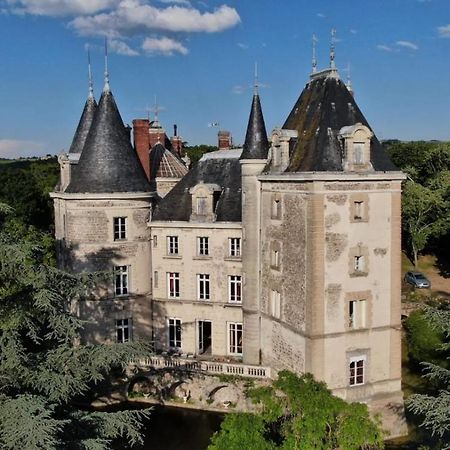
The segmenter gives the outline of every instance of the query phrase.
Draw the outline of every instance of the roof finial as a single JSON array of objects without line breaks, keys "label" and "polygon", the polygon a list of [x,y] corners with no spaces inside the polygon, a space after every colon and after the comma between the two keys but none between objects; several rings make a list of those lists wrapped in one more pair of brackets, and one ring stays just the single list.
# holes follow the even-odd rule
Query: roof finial
[{"label": "roof finial", "polygon": [[317,38],[315,34],[313,34],[312,37],[312,73],[316,73],[317,71],[317,65],[316,50],[316,46]]},{"label": "roof finial", "polygon": [[107,37],[105,37],[105,63],[104,82],[104,87],[103,91],[105,92],[109,92],[110,90],[109,80],[108,63],[107,43]]},{"label": "roof finial", "polygon": [[335,51],[336,33],[336,29],[334,28],[332,28],[331,33],[331,37],[330,56],[330,68],[334,70],[336,69],[335,58]]},{"label": "roof finial", "polygon": [[347,81],[346,85],[347,89],[351,92],[354,90],[352,90],[351,73],[351,67],[349,62],[347,65]]},{"label": "roof finial", "polygon": [[94,98],[93,84],[91,68],[90,52],[90,48],[88,43],[87,47],[88,59],[88,70],[89,88],[89,98]]},{"label": "roof finial", "polygon": [[255,60],[254,78],[254,95],[258,95],[258,90],[259,86],[258,79],[258,68],[257,63]]}]

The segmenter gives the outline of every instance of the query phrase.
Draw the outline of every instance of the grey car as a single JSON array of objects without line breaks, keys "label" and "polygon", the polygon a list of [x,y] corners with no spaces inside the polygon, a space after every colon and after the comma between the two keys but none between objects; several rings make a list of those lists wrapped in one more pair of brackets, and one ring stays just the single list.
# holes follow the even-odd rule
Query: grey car
[{"label": "grey car", "polygon": [[425,277],[425,275],[420,272],[408,271],[405,275],[404,279],[408,283],[415,287],[420,288],[430,288],[431,284],[429,280]]}]

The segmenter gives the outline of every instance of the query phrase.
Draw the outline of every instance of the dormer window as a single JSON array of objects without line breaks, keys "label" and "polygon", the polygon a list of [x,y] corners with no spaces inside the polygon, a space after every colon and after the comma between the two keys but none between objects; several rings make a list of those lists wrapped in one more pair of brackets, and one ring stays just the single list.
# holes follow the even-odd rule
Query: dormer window
[{"label": "dormer window", "polygon": [[192,210],[190,218],[191,221],[204,222],[211,222],[215,220],[216,209],[222,192],[221,187],[215,184],[208,184],[201,182],[189,190],[192,201]]},{"label": "dormer window", "polygon": [[371,141],[373,134],[369,128],[361,123],[357,123],[357,124],[341,128],[339,135],[343,148],[343,167],[345,171],[364,171],[373,170],[371,162]]}]

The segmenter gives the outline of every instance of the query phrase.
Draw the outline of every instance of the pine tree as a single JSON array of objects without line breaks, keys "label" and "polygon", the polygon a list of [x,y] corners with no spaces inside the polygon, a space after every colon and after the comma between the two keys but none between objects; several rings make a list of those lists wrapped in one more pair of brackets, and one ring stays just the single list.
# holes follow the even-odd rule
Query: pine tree
[{"label": "pine tree", "polygon": [[148,411],[93,412],[76,406],[89,404],[97,384],[106,380],[112,368],[125,366],[128,360],[148,354],[149,349],[143,344],[138,343],[91,345],[79,345],[79,336],[83,323],[70,313],[73,303],[88,293],[98,279],[94,274],[73,275],[61,271],[45,263],[49,259],[42,242],[46,242],[47,237],[35,230],[19,237],[18,227],[12,227],[6,216],[11,215],[11,208],[0,204],[0,448],[5,449],[33,450],[38,449],[80,449],[101,450],[110,448],[111,440],[118,437],[126,438],[130,446],[142,442],[140,434],[141,419],[149,415]]},{"label": "pine tree", "polygon": [[[436,395],[426,394],[413,394],[407,401],[407,405],[412,412],[423,417],[422,427],[431,432],[432,436],[439,439],[438,447],[446,450],[450,450],[450,370],[442,365],[430,363],[423,363],[426,372],[424,376],[432,383],[439,386]],[[441,331],[447,339],[447,343],[442,344],[441,350],[449,354],[450,350],[450,312],[449,305],[445,308],[427,307],[425,314],[435,329]]]}]

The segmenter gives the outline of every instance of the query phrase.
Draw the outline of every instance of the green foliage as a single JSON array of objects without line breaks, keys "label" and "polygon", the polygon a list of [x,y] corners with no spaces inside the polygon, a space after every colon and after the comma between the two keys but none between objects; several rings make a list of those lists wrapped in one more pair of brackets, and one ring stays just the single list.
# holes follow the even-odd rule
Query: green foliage
[{"label": "green foliage", "polygon": [[248,448],[295,450],[336,449],[357,450],[363,448],[384,448],[383,435],[377,423],[369,417],[367,406],[363,404],[349,404],[331,394],[324,383],[316,382],[310,374],[298,376],[288,371],[282,371],[272,386],[252,389],[248,394],[253,401],[262,405],[262,412],[257,415],[230,415],[225,418],[220,432],[214,436],[210,450],[228,449],[233,450],[241,449],[240,440],[249,434],[255,446],[243,447]]},{"label": "green foliage", "polygon": [[[425,368],[425,373],[424,377],[434,386],[439,386],[436,395],[426,394],[415,394],[409,397],[406,403],[409,409],[414,413],[422,417],[423,421],[421,425],[424,429],[430,432],[432,437],[437,441],[435,448],[450,449],[450,371],[442,365],[428,362],[423,364]],[[444,352],[448,361],[450,354],[450,304],[444,304],[444,307],[427,307],[425,314],[427,319],[432,326],[444,336],[445,342],[438,347],[440,351]]]},{"label": "green foliage", "polygon": [[30,161],[23,161],[0,165],[0,201],[14,206],[17,217],[27,225],[31,225],[45,231],[51,230],[53,226],[53,210],[52,201],[47,194],[53,190],[57,182],[59,174],[59,167],[56,158],[46,160]]},{"label": "green foliage", "polygon": [[421,311],[413,311],[405,322],[405,326],[407,333],[407,340],[409,357],[410,361],[417,365],[423,362],[442,363],[444,355],[442,348],[444,341],[444,334],[439,330],[432,326],[426,315]]},{"label": "green foliage", "polygon": [[[80,345],[80,331],[83,325],[79,319],[70,313],[76,301],[84,297],[92,288],[98,277],[92,274],[73,275],[60,271],[48,264],[51,259],[45,244],[48,236],[21,224],[14,218],[8,219],[4,217],[0,222],[0,275],[2,282],[0,286],[0,448],[31,450],[38,449],[84,449],[101,450],[110,448],[111,440],[119,436],[126,436],[130,445],[141,441],[139,431],[141,418],[148,415],[148,411],[129,411],[114,413],[91,412],[75,407],[81,404],[88,406],[94,398],[96,387],[102,382],[106,382],[112,368],[123,368],[130,359],[148,355],[148,348],[140,343],[101,345]],[[10,213],[10,209],[0,204],[1,214]]]},{"label": "green foliage", "polygon": [[206,153],[218,150],[218,146],[213,146],[205,145],[201,145],[191,146],[187,146],[183,147],[183,150],[184,154],[188,156],[191,162],[191,165],[193,165],[200,160],[204,153]]},{"label": "green foliage", "polygon": [[394,142],[389,145],[388,152],[391,158],[396,165],[408,174],[408,180],[404,183],[402,201],[402,217],[403,229],[415,266],[417,266],[418,255],[423,251],[432,239],[438,240],[446,237],[450,228],[450,143],[426,142]]}]

